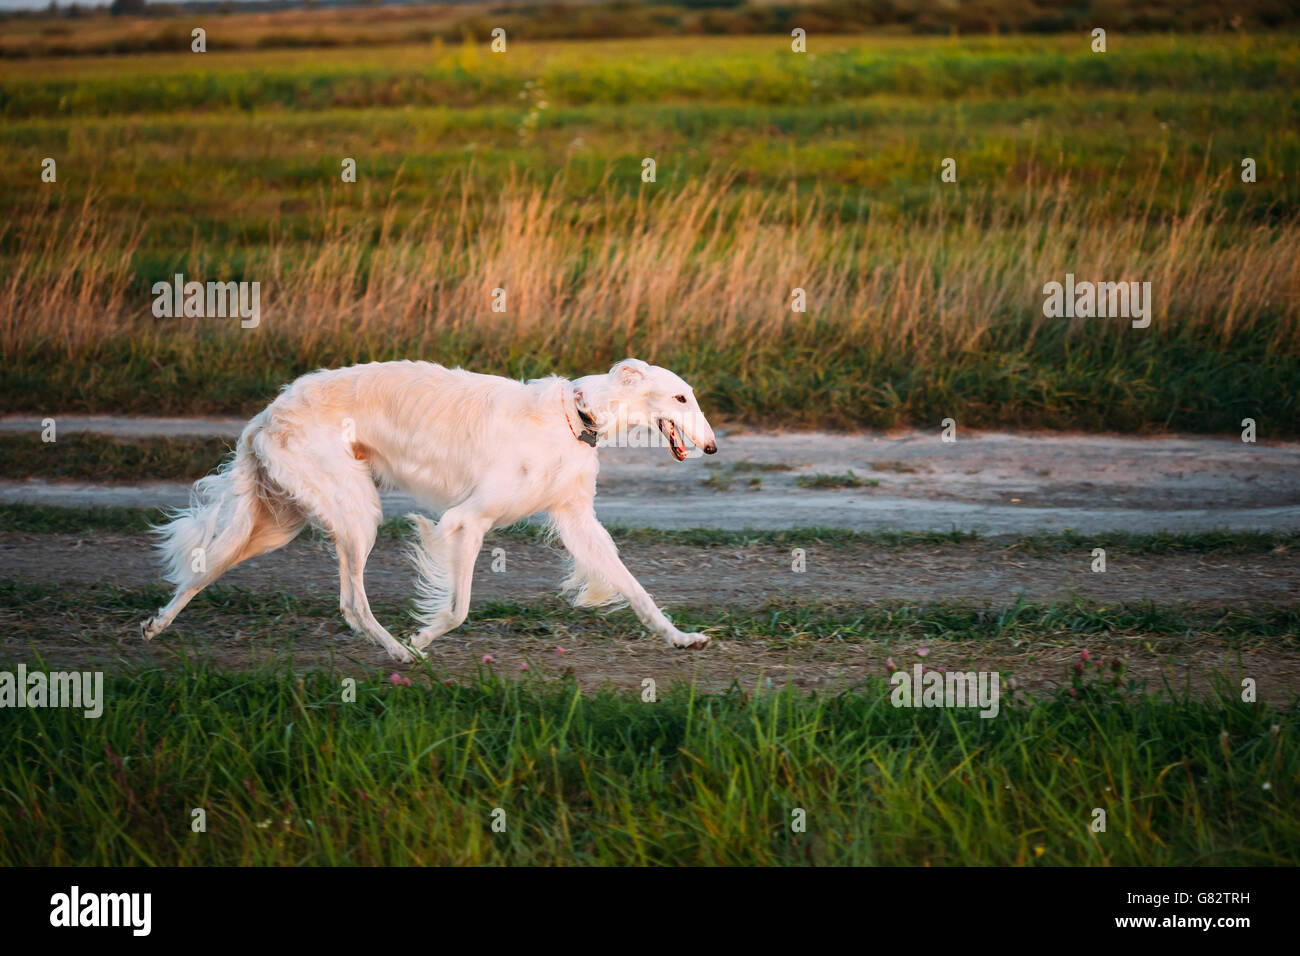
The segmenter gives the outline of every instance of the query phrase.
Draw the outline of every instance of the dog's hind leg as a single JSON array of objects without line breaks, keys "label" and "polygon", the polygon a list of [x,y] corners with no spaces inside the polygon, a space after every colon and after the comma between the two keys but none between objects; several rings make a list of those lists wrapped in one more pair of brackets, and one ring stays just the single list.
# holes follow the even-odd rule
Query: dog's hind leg
[{"label": "dog's hind leg", "polygon": [[394,638],[373,616],[364,587],[364,568],[375,539],[375,528],[366,533],[355,527],[345,530],[335,530],[333,536],[339,564],[340,582],[340,608],[345,619],[352,628],[383,647],[393,659],[404,662],[415,661],[415,655]]},{"label": "dog's hind leg", "polygon": [[410,663],[416,657],[389,633],[375,618],[370,607],[364,585],[364,568],[376,539],[378,526],[382,518],[382,508],[377,490],[367,474],[358,473],[363,480],[352,477],[330,505],[319,506],[321,522],[331,534],[339,564],[340,586],[340,609],[345,619],[353,629],[383,647],[393,659]]},{"label": "dog's hind leg", "polygon": [[168,604],[158,610],[155,615],[144,621],[140,626],[141,636],[145,641],[149,641],[171,625],[175,618],[206,585],[200,585],[177,589]]},{"label": "dog's hind leg", "polygon": [[229,496],[224,502],[227,512],[200,520],[193,511],[183,514],[161,530],[167,541],[168,576],[177,586],[170,602],[140,626],[142,637],[149,641],[168,627],[193,598],[232,567],[257,555],[279,548],[293,539],[305,524],[305,517],[288,502],[270,502],[256,495]]},{"label": "dog's hind leg", "polygon": [[682,633],[657,606],[652,598],[621,561],[614,541],[599,522],[590,505],[551,511],[552,522],[575,562],[574,574],[565,582],[565,589],[577,592],[576,605],[609,604],[618,595],[622,595],[645,626],[665,640],[670,646],[682,648],[701,648],[708,645],[710,638],[702,633]]},{"label": "dog's hind leg", "polygon": [[422,516],[411,515],[421,539],[412,555],[421,576],[419,606],[419,619],[427,625],[411,640],[416,649],[423,650],[434,640],[461,625],[468,616],[474,567],[484,536],[493,522],[471,505],[462,505],[448,510],[436,527]]},{"label": "dog's hind leg", "polygon": [[407,663],[415,657],[374,618],[364,587],[364,569],[382,519],[381,501],[368,465],[330,435],[306,434],[287,444],[274,434],[268,437],[269,448],[264,457],[272,479],[307,517],[331,536],[339,565],[341,613],[351,628],[384,648],[392,658]]}]

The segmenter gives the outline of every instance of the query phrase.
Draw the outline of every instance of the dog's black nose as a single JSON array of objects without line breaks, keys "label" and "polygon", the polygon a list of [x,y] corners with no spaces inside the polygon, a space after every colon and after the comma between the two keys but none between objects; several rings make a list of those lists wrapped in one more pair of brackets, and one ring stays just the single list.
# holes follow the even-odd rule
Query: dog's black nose
[{"label": "dog's black nose", "polygon": [[717,453],[717,446],[715,441],[710,441],[703,449],[704,453],[710,455]]}]

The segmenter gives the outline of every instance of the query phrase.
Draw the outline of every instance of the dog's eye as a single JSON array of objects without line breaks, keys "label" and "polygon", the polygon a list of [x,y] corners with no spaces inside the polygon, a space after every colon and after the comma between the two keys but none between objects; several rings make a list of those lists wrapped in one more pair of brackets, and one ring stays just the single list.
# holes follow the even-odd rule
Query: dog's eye
[{"label": "dog's eye", "polygon": [[675,400],[682,404],[686,403],[686,399],[684,395],[675,396]]}]

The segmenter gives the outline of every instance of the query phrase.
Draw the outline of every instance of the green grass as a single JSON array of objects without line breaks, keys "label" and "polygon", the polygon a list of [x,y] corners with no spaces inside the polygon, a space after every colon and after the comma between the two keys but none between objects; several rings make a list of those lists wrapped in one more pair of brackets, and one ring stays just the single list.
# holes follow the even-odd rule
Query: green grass
[{"label": "green grass", "polygon": [[[1115,51],[1096,56],[1081,38],[1040,36],[937,38],[834,37],[812,56],[791,55],[788,37],[772,36],[535,44],[513,56],[494,56],[472,46],[442,49],[413,44],[393,50],[333,50],[310,55],[275,52],[205,56],[200,63],[186,53],[160,58],[128,58],[120,69],[106,73],[101,62],[55,61],[54,69],[34,73],[29,63],[3,67],[0,108],[8,118],[244,110],[276,107],[314,112],[334,108],[447,105],[460,109],[491,104],[514,105],[523,82],[530,81],[558,104],[620,106],[654,100],[685,105],[695,100],[749,102],[766,106],[826,103],[886,94],[936,98],[1004,96],[1038,89],[1078,95],[1107,91],[1219,93],[1237,88],[1288,91],[1300,74],[1290,49],[1293,34],[1237,36],[1131,36]],[[165,83],[149,82],[154,73],[167,77]]]},{"label": "green grass", "polygon": [[915,466],[901,461],[875,461],[870,464],[871,470],[881,472],[890,472],[902,474],[915,473],[919,470]]},{"label": "green grass", "polygon": [[[819,350],[814,340],[837,334],[834,323],[816,320],[787,341],[748,348],[711,342],[703,352],[684,345],[654,345],[636,336],[604,347],[578,341],[559,346],[537,338],[515,343],[501,356],[458,335],[371,336],[300,344],[271,334],[254,340],[207,326],[189,332],[164,330],[147,341],[105,341],[71,355],[48,344],[14,351],[0,370],[0,395],[10,411],[187,415],[221,413],[252,415],[283,385],[312,370],[366,361],[418,359],[513,377],[590,374],[631,353],[672,369],[692,383],[709,416],[783,427],[891,428],[903,425],[933,426],[951,415],[969,428],[1011,427],[1152,433],[1167,431],[1237,435],[1244,416],[1256,419],[1262,440],[1294,439],[1300,419],[1300,357],[1280,353],[1269,344],[1287,325],[1267,318],[1255,332],[1236,336],[1226,349],[1182,330],[1134,342],[1123,338],[1080,346],[1060,327],[1034,335],[1029,312],[985,336],[981,349],[950,359],[938,345],[913,358],[881,348],[847,344],[830,352]],[[578,347],[582,354],[558,354]]]},{"label": "green grass", "polygon": [[751,490],[760,490],[762,486],[763,476],[754,472],[765,473],[787,472],[793,470],[793,466],[781,463],[757,463],[752,461],[742,460],[725,466],[709,464],[707,476],[700,481],[702,485],[714,491],[729,491],[738,478],[745,475],[745,487]]},{"label": "green grass", "polygon": [[[557,178],[567,202],[587,200],[609,182],[633,197],[641,187],[638,164],[648,148],[661,158],[660,184],[699,180],[718,168],[738,171],[730,187],[824,194],[840,218],[915,213],[930,206],[939,158],[958,157],[961,206],[1018,213],[1014,193],[982,193],[995,182],[1017,192],[1033,179],[1083,180],[1117,216],[1153,205],[1166,213],[1190,194],[1191,178],[1173,170],[1237,170],[1246,146],[1263,170],[1258,182],[1224,200],[1259,222],[1272,222],[1300,203],[1300,186],[1282,172],[1300,163],[1295,90],[1300,81],[1295,34],[1235,37],[1126,37],[1121,49],[1098,56],[1075,37],[911,38],[840,37],[814,57],[793,56],[779,36],[544,44],[504,57],[415,45],[387,50],[255,53],[111,58],[0,66],[0,107],[17,174],[0,187],[0,206],[15,217],[45,200],[76,209],[89,194],[144,229],[147,267],[187,247],[198,224],[207,250],[309,236],[324,189],[344,219],[364,215],[368,192],[400,189],[399,221],[427,201],[479,206],[527,169],[541,183]],[[57,156],[69,169],[56,189],[41,189],[38,173],[44,156]],[[341,156],[358,158],[356,188],[341,188],[338,173]],[[462,195],[459,176],[472,164],[475,186]],[[1169,171],[1154,180],[1140,174],[1155,167]]]},{"label": "green grass", "polygon": [[793,470],[794,466],[783,463],[761,463],[745,460],[740,460],[729,465],[730,469],[736,473],[742,473],[761,472],[766,473],[787,472]]},{"label": "green grass", "polygon": [[857,475],[851,471],[841,474],[830,474],[820,473],[796,476],[796,484],[801,487],[815,489],[837,489],[871,487],[879,487],[879,481],[874,479],[867,479]]},{"label": "green grass", "polygon": [[235,439],[183,437],[128,438],[87,432],[64,434],[52,442],[43,442],[37,432],[26,434],[0,434],[0,479],[21,480],[31,477],[90,480],[102,483],[154,480],[194,480],[214,470],[233,450]]},{"label": "green grass", "polygon": [[[894,709],[884,683],[836,696],[805,696],[792,692],[700,694],[679,686],[644,704],[638,694],[582,694],[569,682],[501,682],[486,674],[468,683],[393,686],[378,676],[361,682],[349,704],[337,673],[187,671],[121,673],[105,678],[105,715],[92,721],[66,709],[12,711],[0,742],[0,865],[19,865],[804,864],[1294,865],[1300,857],[1300,820],[1293,811],[1300,758],[1291,725],[1297,713],[1223,699],[1208,702],[1120,699],[1101,692],[1003,708],[997,719],[981,719],[973,711]],[[1107,810],[1107,831],[1091,833],[1094,808]],[[806,833],[791,830],[795,810],[806,811]],[[206,813],[206,832],[192,832],[195,808]],[[496,810],[504,810],[505,832],[491,830]]]},{"label": "green grass", "polygon": [[713,467],[707,469],[705,478],[700,481],[701,485],[714,491],[725,492],[731,489],[734,478],[724,468]]},{"label": "green grass", "polygon": [[1174,532],[1140,532],[1112,531],[1090,536],[1067,529],[1061,532],[1041,533],[1021,537],[1011,546],[1039,554],[1076,552],[1099,547],[1135,554],[1207,553],[1236,554],[1271,552],[1281,553],[1300,546],[1300,532],[1208,531],[1182,533]]}]

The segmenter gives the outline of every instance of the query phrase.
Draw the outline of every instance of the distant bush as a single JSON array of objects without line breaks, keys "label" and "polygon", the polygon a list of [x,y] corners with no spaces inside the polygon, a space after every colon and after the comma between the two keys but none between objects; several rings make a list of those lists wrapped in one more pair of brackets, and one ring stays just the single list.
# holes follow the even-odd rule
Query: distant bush
[{"label": "distant bush", "polygon": [[683,0],[681,5],[689,9],[708,8],[730,8],[739,7],[744,5],[744,0]]},{"label": "distant bush", "polygon": [[[335,6],[305,15],[299,10],[283,14],[284,0],[271,0],[264,4],[235,4],[224,47],[251,49],[372,45],[424,42],[435,36],[454,43],[466,36],[485,43],[494,27],[504,27],[511,39],[546,40],[702,35],[787,34],[797,26],[812,35],[863,33],[883,29],[921,34],[1086,33],[1094,27],[1135,32],[1201,32],[1254,31],[1300,27],[1300,4],[1286,0],[1238,0],[1231,6],[1215,0],[1083,0],[1065,5],[1039,0],[824,0],[800,5],[749,3],[744,0],[678,0],[666,3],[651,2],[543,3],[483,8],[445,6],[417,8],[382,7],[373,12],[389,26],[380,33],[358,27],[355,10]],[[134,30],[116,35],[63,38],[46,30],[35,43],[28,34],[0,38],[0,57],[14,57],[143,52],[160,49],[159,33]],[[225,13],[232,7],[211,2],[189,5],[141,0],[112,0],[111,15],[144,16],[161,22],[200,11]],[[93,16],[74,4],[62,13],[66,18]],[[58,15],[48,13],[13,13],[5,17]]]}]

